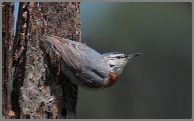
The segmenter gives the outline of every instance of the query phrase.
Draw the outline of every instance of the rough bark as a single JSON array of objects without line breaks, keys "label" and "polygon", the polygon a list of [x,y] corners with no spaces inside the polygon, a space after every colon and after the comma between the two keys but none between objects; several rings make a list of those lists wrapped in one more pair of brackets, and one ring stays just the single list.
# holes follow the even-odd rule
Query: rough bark
[{"label": "rough bark", "polygon": [[9,89],[9,84],[11,73],[12,62],[13,54],[13,37],[12,39],[13,33],[13,3],[9,2],[6,2],[2,3],[2,117],[5,118],[10,118],[15,114],[10,110],[10,106],[9,102],[10,100]]},{"label": "rough bark", "polygon": [[15,69],[13,84],[13,90],[11,96],[11,100],[12,110],[15,114],[15,118],[39,118],[43,119],[58,118],[76,118],[77,92],[77,86],[71,83],[60,70],[60,63],[61,61],[60,56],[56,54],[54,50],[50,44],[41,39],[43,34],[50,34],[73,40],[80,41],[81,35],[81,26],[79,16],[80,7],[80,3],[75,2],[69,3],[65,2],[61,3],[49,2],[21,2],[19,5],[19,9],[17,25],[13,51],[14,51],[13,62]]}]

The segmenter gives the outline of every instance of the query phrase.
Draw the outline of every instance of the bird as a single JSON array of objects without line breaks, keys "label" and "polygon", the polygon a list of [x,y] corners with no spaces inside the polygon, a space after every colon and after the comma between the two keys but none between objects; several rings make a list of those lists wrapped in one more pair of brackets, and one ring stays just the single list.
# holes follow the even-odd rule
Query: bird
[{"label": "bird", "polygon": [[82,43],[73,40],[67,39],[62,38],[57,36],[45,34],[43,37],[53,46],[56,51],[56,53],[60,54],[61,58],[62,58],[61,69],[64,74],[71,80],[71,82],[83,88],[88,90],[95,91],[101,90],[110,87],[116,83],[118,79],[124,68],[131,58],[135,57],[140,55],[142,53],[138,53],[127,55],[123,53],[117,52],[113,52],[102,54]]}]

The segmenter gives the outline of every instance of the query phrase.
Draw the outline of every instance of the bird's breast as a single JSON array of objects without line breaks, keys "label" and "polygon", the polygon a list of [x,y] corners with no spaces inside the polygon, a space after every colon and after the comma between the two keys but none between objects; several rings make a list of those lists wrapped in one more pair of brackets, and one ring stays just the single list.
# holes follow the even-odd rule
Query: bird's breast
[{"label": "bird's breast", "polygon": [[107,88],[115,84],[119,77],[119,75],[115,73],[110,73],[109,76],[110,77],[106,80],[105,80],[104,84],[103,89],[106,88]]}]

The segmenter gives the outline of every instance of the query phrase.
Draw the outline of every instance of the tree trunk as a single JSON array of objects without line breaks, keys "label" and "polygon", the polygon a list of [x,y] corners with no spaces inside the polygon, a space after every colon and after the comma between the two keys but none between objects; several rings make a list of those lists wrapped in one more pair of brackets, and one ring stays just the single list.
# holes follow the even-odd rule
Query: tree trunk
[{"label": "tree trunk", "polygon": [[18,19],[17,23],[15,41],[14,39],[13,58],[13,65],[15,69],[13,83],[13,89],[11,95],[11,109],[14,114],[12,118],[31,118],[29,119],[38,118],[44,119],[59,118],[76,118],[77,92],[77,86],[71,83],[60,70],[60,66],[61,62],[60,56],[56,54],[52,47],[49,43],[46,43],[41,39],[43,34],[50,34],[77,41],[81,42],[81,27],[79,15],[80,7],[80,3],[76,2],[69,2],[71,3],[63,2],[58,3],[52,2],[20,2],[19,7]]},{"label": "tree trunk", "polygon": [[10,102],[9,87],[9,83],[11,75],[11,71],[13,55],[13,37],[12,39],[13,33],[13,3],[9,2],[5,2],[3,3],[2,4],[2,117],[5,118],[11,118],[12,114],[14,114],[10,109]]}]

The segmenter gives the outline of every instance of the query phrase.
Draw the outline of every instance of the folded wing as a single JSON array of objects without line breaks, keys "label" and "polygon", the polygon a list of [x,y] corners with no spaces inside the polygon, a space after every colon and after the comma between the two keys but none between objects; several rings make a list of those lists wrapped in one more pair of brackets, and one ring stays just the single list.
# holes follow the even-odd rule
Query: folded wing
[{"label": "folded wing", "polygon": [[67,39],[65,39],[55,36],[44,35],[44,36],[47,40],[48,41],[52,43],[62,57],[63,59],[66,63],[72,70],[79,71],[83,68],[80,67],[82,66],[81,63],[82,59],[81,55],[82,55],[84,49],[92,49],[87,46],[81,43]]}]

